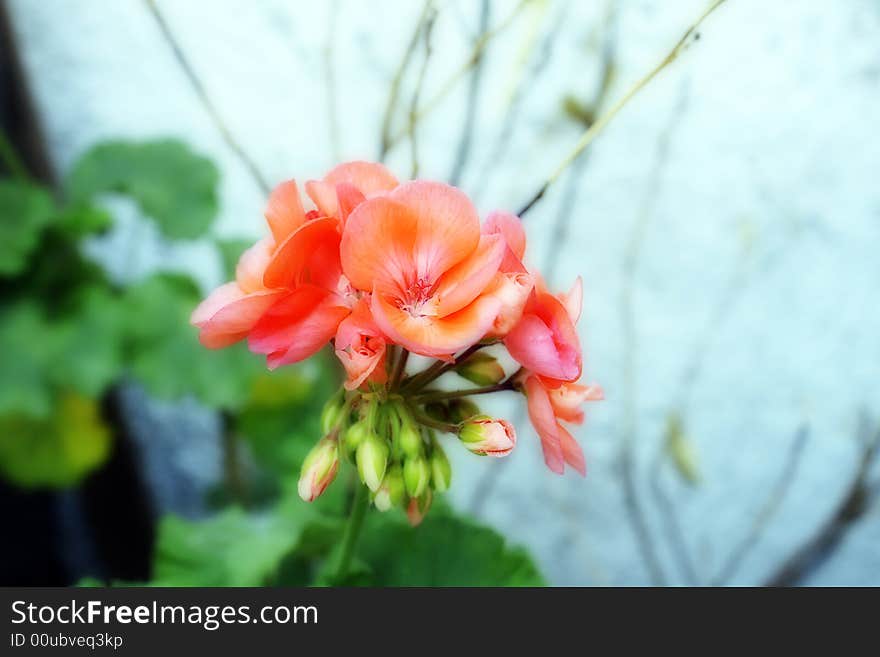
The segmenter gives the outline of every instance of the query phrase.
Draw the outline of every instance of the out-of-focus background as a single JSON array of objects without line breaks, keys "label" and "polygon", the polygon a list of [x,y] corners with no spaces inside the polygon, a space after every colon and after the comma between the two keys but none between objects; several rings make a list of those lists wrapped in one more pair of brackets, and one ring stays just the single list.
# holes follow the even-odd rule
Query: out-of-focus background
[{"label": "out-of-focus background", "polygon": [[[398,176],[444,179],[468,192],[483,213],[499,208],[515,211],[530,198],[591,123],[664,56],[706,6],[708,0],[520,0],[354,1],[125,0],[117,2],[6,0],[0,3],[0,82],[3,128],[34,179],[53,188],[64,220],[22,236],[10,226],[20,214],[0,217],[0,274],[19,277],[2,283],[0,425],[3,584],[147,579],[159,518],[171,514],[196,523],[230,500],[255,507],[264,493],[258,467],[296,461],[275,453],[278,432],[317,431],[312,400],[331,388],[332,371],[318,363],[264,381],[258,358],[235,352],[223,362],[190,355],[187,329],[173,324],[199,295],[226,279],[223,254],[262,235],[265,189],[289,177],[316,178],[343,159],[383,159]],[[520,400],[493,399],[485,408],[513,419],[521,436],[514,454],[499,462],[449,448],[455,466],[450,504],[530,551],[548,583],[563,585],[730,584],[880,585],[880,458],[874,456],[880,428],[880,138],[880,4],[875,0],[728,1],[705,23],[682,57],[631,102],[525,217],[529,259],[555,289],[585,279],[585,312],[579,328],[587,353],[586,379],[602,384],[606,396],[576,433],[589,460],[587,478],[547,472]],[[162,192],[184,178],[196,191],[172,208]],[[273,398],[301,415],[270,423]],[[73,278],[101,278],[103,287],[70,289]],[[28,217],[51,200],[35,193],[27,197]],[[52,262],[60,281],[37,284]],[[109,315],[116,345],[102,350]],[[24,356],[52,361],[46,369],[21,363]],[[40,447],[16,439],[24,434],[40,436]]]}]

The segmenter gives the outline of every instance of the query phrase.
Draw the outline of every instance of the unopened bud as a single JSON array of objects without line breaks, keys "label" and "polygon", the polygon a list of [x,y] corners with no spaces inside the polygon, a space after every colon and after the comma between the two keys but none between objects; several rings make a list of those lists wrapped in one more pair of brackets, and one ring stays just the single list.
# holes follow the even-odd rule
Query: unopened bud
[{"label": "unopened bud", "polygon": [[357,448],[356,458],[359,475],[364,484],[374,493],[378,490],[385,473],[389,450],[384,440],[371,431]]},{"label": "unopened bud", "polygon": [[430,470],[427,461],[422,457],[406,458],[403,470],[406,492],[411,497],[418,497],[427,489],[430,479]]},{"label": "unopened bud", "polygon": [[395,464],[389,468],[385,475],[379,488],[376,492],[373,500],[376,508],[380,511],[384,512],[395,506],[401,505],[405,496],[405,485],[404,481],[403,470],[399,464]]},{"label": "unopened bud", "polygon": [[423,451],[423,441],[419,429],[410,422],[403,421],[398,435],[400,448],[403,454],[408,457],[419,457]]},{"label": "unopened bud", "polygon": [[480,409],[474,402],[466,398],[453,399],[449,404],[449,421],[453,423],[458,424],[470,419],[475,416],[480,414]]},{"label": "unopened bud", "polygon": [[329,399],[322,409],[321,418],[321,427],[324,434],[328,434],[337,427],[340,422],[345,399],[343,395],[336,394]]},{"label": "unopened bud", "polygon": [[456,367],[456,372],[464,378],[480,386],[487,386],[496,384],[503,380],[505,376],[504,370],[495,358],[485,353],[477,352],[472,355],[468,358],[460,365]]},{"label": "unopened bud", "polygon": [[359,420],[348,427],[344,435],[345,445],[349,452],[354,453],[367,437],[370,432],[370,428],[366,420]]},{"label": "unopened bud", "polygon": [[452,470],[450,462],[439,444],[435,443],[431,455],[430,459],[431,483],[434,490],[441,493],[446,491],[450,487]]},{"label": "unopened bud", "polygon": [[338,441],[335,436],[324,436],[308,454],[303,464],[298,485],[298,493],[303,500],[310,502],[320,496],[327,487],[334,479],[337,472],[339,460]]},{"label": "unopened bud", "polygon": [[516,444],[516,435],[513,426],[505,420],[495,419],[485,415],[481,415],[470,419],[460,428],[459,437],[465,447],[475,454],[502,457],[510,453]]},{"label": "unopened bud", "polygon": [[431,505],[433,497],[431,489],[429,487],[422,496],[411,498],[407,508],[407,515],[409,523],[414,527],[419,525],[428,511]]}]

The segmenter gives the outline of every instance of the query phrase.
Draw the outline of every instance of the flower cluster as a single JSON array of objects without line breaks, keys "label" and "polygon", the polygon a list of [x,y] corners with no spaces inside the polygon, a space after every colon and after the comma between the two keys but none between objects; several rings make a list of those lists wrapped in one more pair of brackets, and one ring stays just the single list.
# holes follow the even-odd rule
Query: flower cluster
[{"label": "flower cluster", "polygon": [[[452,433],[474,454],[502,457],[516,445],[515,429],[506,421],[482,415],[470,396],[505,389],[526,394],[530,419],[540,437],[546,463],[553,472],[562,473],[566,464],[584,474],[584,453],[561,422],[583,422],[582,402],[602,398],[600,388],[576,384],[582,373],[582,354],[575,326],[581,312],[581,280],[563,295],[550,294],[539,275],[523,265],[527,239],[518,217],[494,211],[482,223],[471,201],[458,189],[438,182],[414,181],[401,183],[380,163],[352,162],[337,166],[321,180],[306,182],[305,190],[315,207],[306,211],[295,181],[284,182],[272,192],[265,212],[270,234],[241,255],[234,281],[217,288],[191,315],[205,347],[220,348],[246,338],[251,351],[265,355],[270,368],[301,361],[330,343],[348,376],[342,389],[326,405],[322,419],[325,435],[304,462],[298,491],[304,500],[313,501],[335,478],[340,457],[353,461],[377,508],[404,507],[415,524],[430,506],[433,491],[447,490],[452,472],[436,433]],[[437,390],[436,379],[451,370],[477,386],[455,391]],[[510,374],[484,349],[501,343],[520,367]],[[430,358],[429,366],[415,373],[407,370],[410,353]]]}]

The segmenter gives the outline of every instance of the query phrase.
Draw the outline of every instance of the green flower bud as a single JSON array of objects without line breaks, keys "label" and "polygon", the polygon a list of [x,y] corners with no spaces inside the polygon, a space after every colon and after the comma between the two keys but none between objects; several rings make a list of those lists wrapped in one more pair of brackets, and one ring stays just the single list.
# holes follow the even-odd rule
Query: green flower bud
[{"label": "green flower bud", "polygon": [[480,386],[487,386],[496,384],[502,381],[505,376],[504,370],[495,358],[483,352],[476,352],[461,364],[456,367],[456,372],[464,378]]},{"label": "green flower bud", "polygon": [[345,402],[345,398],[344,394],[336,394],[327,401],[322,410],[321,417],[321,425],[322,431],[325,435],[330,433],[333,429],[337,427],[342,417],[342,410]]},{"label": "green flower bud", "polygon": [[423,494],[428,487],[430,479],[430,469],[427,461],[422,457],[410,457],[405,460],[403,470],[406,492],[411,497],[417,497]]},{"label": "green flower bud", "polygon": [[450,462],[439,444],[435,443],[429,461],[431,476],[431,483],[434,490],[441,493],[447,491],[450,485],[452,472]]},{"label": "green flower bud", "polygon": [[360,420],[349,426],[345,433],[344,438],[346,448],[351,452],[355,452],[371,432],[366,420]]},{"label": "green flower bud", "polygon": [[298,493],[303,500],[310,502],[317,498],[335,478],[337,472],[339,460],[338,441],[335,436],[324,436],[308,454],[303,464],[298,485]]},{"label": "green flower bud", "polygon": [[361,442],[356,451],[356,458],[359,475],[364,484],[374,493],[378,490],[384,476],[388,460],[389,450],[386,442],[375,433],[370,432],[368,436]]},{"label": "green flower bud", "polygon": [[394,464],[388,470],[385,475],[379,488],[376,492],[373,501],[375,506],[378,510],[383,512],[388,510],[394,506],[400,506],[403,502],[405,495],[405,486],[403,470],[399,464]]},{"label": "green flower bud", "polygon": [[458,424],[480,414],[480,409],[474,402],[466,398],[453,399],[449,404],[449,421],[453,423]]},{"label": "green flower bud", "polygon": [[418,457],[422,455],[424,446],[419,429],[407,420],[403,421],[398,434],[399,445],[403,454],[408,457]]}]

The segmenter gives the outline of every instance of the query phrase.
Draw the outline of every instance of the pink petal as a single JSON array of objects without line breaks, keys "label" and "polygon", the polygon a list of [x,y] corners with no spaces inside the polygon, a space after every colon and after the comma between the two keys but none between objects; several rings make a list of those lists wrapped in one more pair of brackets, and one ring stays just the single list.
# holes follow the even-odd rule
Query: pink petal
[{"label": "pink petal", "polygon": [[564,473],[564,457],[559,435],[559,426],[554,415],[547,392],[537,377],[530,376],[525,379],[524,385],[527,397],[527,406],[529,417],[533,426],[540,437],[546,465],[552,471],[559,474]]}]

